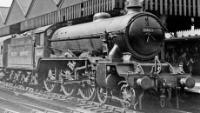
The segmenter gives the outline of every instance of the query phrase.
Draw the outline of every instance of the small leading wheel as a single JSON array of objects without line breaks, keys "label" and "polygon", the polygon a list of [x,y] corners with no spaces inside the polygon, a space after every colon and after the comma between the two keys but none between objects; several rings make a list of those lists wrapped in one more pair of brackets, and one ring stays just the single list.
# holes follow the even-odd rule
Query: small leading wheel
[{"label": "small leading wheel", "polygon": [[70,83],[70,81],[75,80],[75,76],[73,76],[71,71],[69,70],[71,69],[66,68],[68,69],[62,70],[61,69],[60,74],[63,84],[62,82],[61,89],[66,96],[72,96],[74,93],[75,95],[76,87],[73,83]]},{"label": "small leading wheel", "polygon": [[45,89],[49,92],[56,92],[60,91],[60,85],[57,83],[54,82],[56,81],[58,77],[57,70],[56,68],[52,68],[48,70],[48,74],[45,80],[44,81],[44,85]]},{"label": "small leading wheel", "polygon": [[107,88],[97,87],[97,97],[100,103],[103,104],[107,102],[108,100],[108,89]]},{"label": "small leading wheel", "polygon": [[95,87],[94,82],[93,84],[91,80],[90,83],[86,82],[88,83],[84,83],[82,84],[80,90],[79,88],[79,92],[81,96],[84,100],[92,100],[95,95]]},{"label": "small leading wheel", "polygon": [[136,104],[136,99],[135,90],[133,88],[125,87],[124,89],[123,87],[121,94],[122,92],[122,100],[120,102],[123,108],[129,108],[134,107],[132,108],[136,109],[137,103]]}]

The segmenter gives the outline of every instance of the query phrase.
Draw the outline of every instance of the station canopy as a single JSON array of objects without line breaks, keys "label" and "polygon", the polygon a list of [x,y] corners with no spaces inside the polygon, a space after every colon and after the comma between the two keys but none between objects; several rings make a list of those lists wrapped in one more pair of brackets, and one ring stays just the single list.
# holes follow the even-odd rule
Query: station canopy
[{"label": "station canopy", "polygon": [[164,14],[169,15],[173,15],[178,16],[176,15],[183,16],[192,16],[196,17],[196,16],[200,17],[200,0],[144,0],[144,6],[146,10],[155,11],[159,12],[162,16]]}]

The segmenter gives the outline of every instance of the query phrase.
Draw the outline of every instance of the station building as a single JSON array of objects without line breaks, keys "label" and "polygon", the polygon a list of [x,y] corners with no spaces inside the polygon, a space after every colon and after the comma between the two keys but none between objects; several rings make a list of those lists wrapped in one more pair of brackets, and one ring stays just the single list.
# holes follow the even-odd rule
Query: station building
[{"label": "station building", "polygon": [[[13,0],[12,4],[11,4],[10,8],[0,7],[0,36],[4,36],[6,35],[25,32],[25,31],[41,27],[58,23],[62,23],[67,25],[70,24],[82,23],[83,22],[92,21],[93,15],[98,12],[107,12],[114,16],[118,16],[124,14],[125,10],[125,0]],[[143,0],[143,10],[151,12],[157,15],[162,21],[164,25],[168,28],[169,32],[173,32],[175,33],[178,31],[187,30],[191,29],[192,25],[195,29],[200,27],[200,0]]]}]

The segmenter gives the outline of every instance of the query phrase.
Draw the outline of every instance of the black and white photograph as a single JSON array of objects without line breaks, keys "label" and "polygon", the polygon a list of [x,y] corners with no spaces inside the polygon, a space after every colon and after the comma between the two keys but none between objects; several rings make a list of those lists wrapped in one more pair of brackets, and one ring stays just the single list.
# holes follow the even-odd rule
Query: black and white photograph
[{"label": "black and white photograph", "polygon": [[0,0],[0,113],[200,113],[200,0]]}]

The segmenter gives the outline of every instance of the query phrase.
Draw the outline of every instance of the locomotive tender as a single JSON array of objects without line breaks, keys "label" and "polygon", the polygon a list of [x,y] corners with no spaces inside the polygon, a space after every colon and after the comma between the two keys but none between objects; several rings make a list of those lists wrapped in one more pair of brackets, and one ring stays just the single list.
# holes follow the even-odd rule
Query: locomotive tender
[{"label": "locomotive tender", "polygon": [[[142,100],[144,93],[153,91],[160,99],[160,105],[165,108],[166,101],[171,99],[173,95],[172,92],[176,92],[181,89],[194,87],[195,82],[189,75],[180,70],[175,70],[175,68],[168,63],[160,61],[158,57],[161,50],[164,37],[164,29],[158,18],[153,14],[145,12],[137,12],[142,7],[138,6],[132,6],[130,2],[128,9],[130,11],[125,15],[117,17],[110,17],[110,15],[106,13],[101,13],[95,14],[93,22],[63,27],[48,26],[34,30],[30,33],[19,35],[4,41],[3,50],[3,61],[7,61],[2,66],[2,71],[6,74],[1,80],[23,85],[44,87],[48,92],[58,92],[62,91],[67,96],[79,95],[86,100],[90,100],[97,96],[100,103],[105,103],[110,99],[116,99],[120,101],[124,107],[128,107],[132,106],[136,109],[138,104],[140,109],[142,109]],[[178,94],[174,95],[178,98]]]}]

